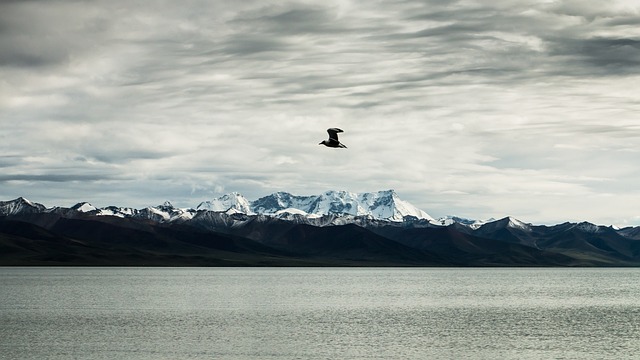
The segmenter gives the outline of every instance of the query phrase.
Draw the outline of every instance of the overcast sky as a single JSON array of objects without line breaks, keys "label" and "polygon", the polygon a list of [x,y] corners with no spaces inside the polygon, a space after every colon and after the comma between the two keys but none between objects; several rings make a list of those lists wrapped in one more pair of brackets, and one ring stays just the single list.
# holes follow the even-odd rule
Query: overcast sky
[{"label": "overcast sky", "polygon": [[[307,196],[329,190],[368,192],[390,189],[433,216],[455,215],[475,219],[511,217],[540,225],[583,220],[606,225],[640,225],[640,3],[636,1],[451,1],[439,0],[417,1],[87,1],[0,1],[0,201],[22,196],[49,206],[70,206],[82,200],[97,206],[119,205],[142,208],[169,200],[179,207],[195,207],[198,203],[236,190],[251,200],[280,190]],[[333,149],[318,145],[330,126],[344,129],[339,138],[349,149]]]}]

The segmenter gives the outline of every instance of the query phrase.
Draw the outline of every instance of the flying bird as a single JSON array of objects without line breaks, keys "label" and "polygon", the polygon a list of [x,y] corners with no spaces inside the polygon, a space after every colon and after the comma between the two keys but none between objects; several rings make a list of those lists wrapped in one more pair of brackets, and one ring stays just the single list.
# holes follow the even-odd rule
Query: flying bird
[{"label": "flying bird", "polygon": [[338,134],[343,132],[344,131],[338,128],[328,128],[327,131],[329,135],[329,139],[328,140],[324,140],[318,144],[320,145],[324,145],[328,147],[339,148],[347,148],[345,145],[339,142],[337,133]]}]

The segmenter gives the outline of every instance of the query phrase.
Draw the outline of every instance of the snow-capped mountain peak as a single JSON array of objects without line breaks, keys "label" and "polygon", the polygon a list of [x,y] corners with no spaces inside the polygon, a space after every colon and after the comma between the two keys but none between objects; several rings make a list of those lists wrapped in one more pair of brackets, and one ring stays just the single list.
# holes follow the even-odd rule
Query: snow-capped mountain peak
[{"label": "snow-capped mountain peak", "polygon": [[104,208],[99,209],[97,215],[105,216],[126,217],[131,217],[138,212],[138,210],[131,208],[119,207],[113,206],[109,206]]},{"label": "snow-capped mountain peak", "polygon": [[98,210],[97,208],[87,202],[82,202],[73,206],[71,209],[76,211],[86,213]]},{"label": "snow-capped mountain peak", "polygon": [[309,216],[340,215],[363,216],[370,216],[376,219],[395,221],[402,221],[406,215],[422,219],[434,220],[428,214],[405,201],[400,200],[394,190],[387,190],[370,193],[355,193],[344,191],[327,191],[319,195],[305,196],[298,196],[283,192],[278,192],[261,198],[251,203],[252,212],[259,214],[278,214],[282,212],[302,214]]},{"label": "snow-capped mountain peak", "polygon": [[507,227],[522,230],[527,231],[531,230],[531,224],[525,223],[519,220],[512,217],[508,217],[508,223]]},{"label": "snow-capped mountain peak", "polygon": [[[84,213],[90,215],[145,219],[161,222],[186,221],[192,219],[200,212],[224,213],[228,215],[238,214],[252,216],[256,215],[326,224],[338,224],[372,220],[400,222],[409,219],[420,219],[436,225],[435,220],[425,212],[407,202],[400,199],[394,190],[387,190],[378,192],[356,193],[345,191],[327,191],[319,195],[299,196],[284,192],[277,192],[251,202],[237,192],[230,193],[199,204],[195,209],[191,208],[182,209],[174,207],[169,201],[157,206],[152,206],[140,209],[112,206],[97,208],[86,202],[81,202],[68,209],[73,213]],[[0,202],[0,216],[21,213],[51,211],[64,211],[64,208],[46,209],[43,205],[34,204],[22,198],[6,202]]]},{"label": "snow-capped mountain peak", "polygon": [[255,213],[269,215],[276,214],[285,211],[290,213],[295,212],[303,212],[306,214],[317,197],[315,196],[295,196],[286,192],[277,192],[270,195],[263,197],[251,202],[251,211]]},{"label": "snow-capped mountain peak", "polygon": [[476,220],[458,217],[456,216],[446,216],[444,217],[438,218],[436,223],[443,226],[447,226],[455,224],[459,224],[470,228],[475,230],[487,223],[493,222],[496,220],[492,218],[487,220]]},{"label": "snow-capped mountain peak", "polygon": [[0,201],[0,215],[14,215],[20,213],[38,213],[43,211],[47,208],[44,205],[32,202],[22,197],[13,200],[7,201]]},{"label": "snow-capped mountain peak", "polygon": [[162,206],[165,207],[170,208],[174,208],[174,207],[171,202],[167,200],[167,201],[164,202]]},{"label": "snow-capped mountain peak", "polygon": [[249,201],[242,195],[234,191],[233,193],[224,195],[215,199],[203,202],[198,205],[196,209],[199,210],[205,210],[217,212],[225,212],[230,214],[235,213],[241,213],[249,215],[254,214],[251,208]]}]

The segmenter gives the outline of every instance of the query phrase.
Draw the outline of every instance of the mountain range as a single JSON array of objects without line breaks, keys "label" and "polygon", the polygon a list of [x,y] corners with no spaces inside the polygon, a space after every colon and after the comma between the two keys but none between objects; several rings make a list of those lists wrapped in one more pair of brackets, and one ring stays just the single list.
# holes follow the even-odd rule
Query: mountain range
[{"label": "mountain range", "polygon": [[359,194],[342,191],[328,191],[320,195],[300,196],[279,192],[251,201],[236,192],[201,203],[194,208],[176,208],[170,203],[139,209],[111,206],[99,209],[84,201],[69,208],[45,206],[22,198],[0,202],[0,265],[104,265],[155,266],[640,266],[640,226],[619,229],[586,223],[567,223],[551,226],[529,224],[510,217],[497,220],[478,221],[453,217],[436,219],[400,198],[393,190]]}]

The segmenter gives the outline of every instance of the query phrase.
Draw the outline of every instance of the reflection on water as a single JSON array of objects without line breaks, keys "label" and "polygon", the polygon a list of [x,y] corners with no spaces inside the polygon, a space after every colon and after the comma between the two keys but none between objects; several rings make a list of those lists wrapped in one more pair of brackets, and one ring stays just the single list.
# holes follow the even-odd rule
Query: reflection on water
[{"label": "reflection on water", "polygon": [[640,352],[640,269],[444,269],[242,268],[0,268],[0,359],[393,359],[634,359]]}]

